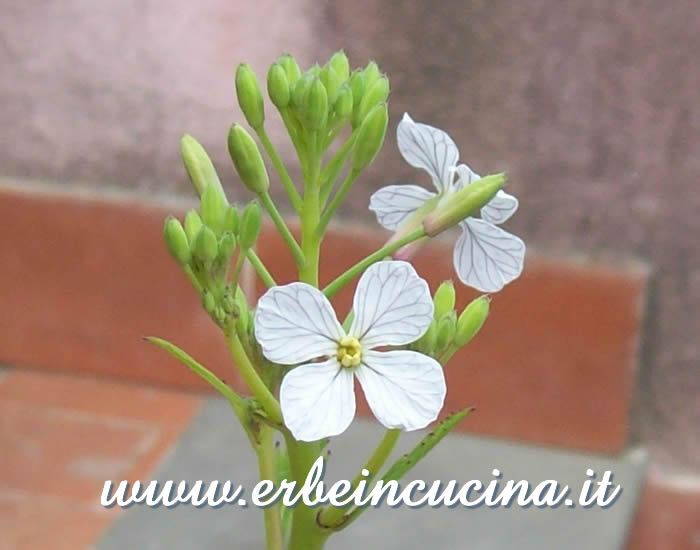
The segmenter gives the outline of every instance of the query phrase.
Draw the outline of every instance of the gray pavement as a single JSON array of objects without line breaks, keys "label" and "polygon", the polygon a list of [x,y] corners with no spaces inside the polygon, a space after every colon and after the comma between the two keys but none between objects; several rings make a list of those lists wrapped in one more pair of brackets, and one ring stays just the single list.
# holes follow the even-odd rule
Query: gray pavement
[{"label": "gray pavement", "polygon": [[[382,506],[365,512],[363,517],[346,530],[332,537],[327,544],[328,550],[385,549],[457,549],[480,550],[520,549],[621,550],[638,498],[646,464],[646,454],[637,449],[619,457],[605,457],[566,452],[484,438],[455,435],[447,438],[402,481],[421,479],[427,482],[457,480],[459,485],[475,478],[487,483],[493,480],[492,469],[499,468],[503,480],[527,480],[535,484],[550,479],[569,485],[575,500],[586,477],[586,470],[591,467],[599,477],[606,469],[614,472],[614,482],[623,488],[619,498],[606,509],[561,506],[555,509],[531,507],[524,509],[514,504],[509,508],[412,508]],[[139,549],[144,550],[229,550],[264,550],[261,510],[251,506],[225,505],[217,509],[184,505],[168,509],[135,505],[126,510],[97,544],[97,550]],[[224,401],[210,399],[152,479],[197,481],[229,480],[246,488],[248,497],[257,480],[257,468],[246,438]],[[371,422],[356,420],[346,434],[330,442],[331,457],[325,478],[327,482],[353,477],[381,436],[381,428]],[[397,446],[397,456],[411,449],[423,434],[403,434]]]}]

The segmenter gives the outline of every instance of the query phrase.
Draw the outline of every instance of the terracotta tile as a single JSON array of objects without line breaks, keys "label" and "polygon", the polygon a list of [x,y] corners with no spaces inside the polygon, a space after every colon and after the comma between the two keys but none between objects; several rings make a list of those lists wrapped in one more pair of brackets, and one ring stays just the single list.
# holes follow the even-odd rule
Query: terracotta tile
[{"label": "terracotta tile", "polygon": [[[645,275],[638,272],[551,261],[529,254],[523,276],[493,297],[491,316],[480,335],[454,358],[447,368],[448,392],[445,413],[467,406],[477,406],[477,411],[460,427],[465,431],[601,452],[618,452],[625,446],[628,427],[628,414],[640,327]],[[323,244],[321,273],[322,285],[328,282],[345,268],[381,246],[385,239],[358,226],[345,226],[330,233]],[[417,269],[434,290],[441,281],[453,276],[451,245],[437,242],[422,250],[415,259]],[[294,265],[283,243],[270,231],[260,240],[259,253],[279,282],[288,282],[296,276]],[[353,283],[334,299],[337,311],[343,315],[350,308],[354,287]],[[478,294],[458,284],[458,311]],[[363,403],[360,412],[369,412]]]},{"label": "terracotta tile", "polygon": [[660,549],[679,550],[697,550],[700,546],[700,487],[696,479],[693,486],[685,487],[668,485],[652,476],[647,482],[637,514],[632,527],[626,550],[656,550]]},{"label": "terracotta tile", "polygon": [[155,335],[171,340],[235,386],[236,380],[225,344],[218,330],[202,310],[198,299],[185,277],[170,258],[162,241],[162,221],[172,209],[131,202],[0,188],[0,216],[13,231],[0,233],[0,247],[3,251],[3,268],[0,272],[0,286],[3,290],[3,314],[0,318],[0,362],[64,370],[74,370],[183,387],[204,387],[204,383],[163,351],[142,340],[143,335]]},{"label": "terracotta tile", "polygon": [[[112,381],[99,381],[81,376],[11,370],[0,382],[0,437],[4,451],[0,457],[0,547],[6,540],[9,548],[86,548],[115,517],[99,506],[99,499],[105,480],[146,479],[176,441],[199,407],[201,400],[197,396],[169,391],[160,391]],[[56,545],[47,543],[55,537]]]},{"label": "terracotta tile", "polygon": [[18,491],[7,490],[0,487],[0,550],[35,550],[45,548],[56,550],[79,550],[88,548],[111,522],[117,513],[115,509],[108,510],[80,502],[68,502],[64,499],[49,497],[39,497]]}]

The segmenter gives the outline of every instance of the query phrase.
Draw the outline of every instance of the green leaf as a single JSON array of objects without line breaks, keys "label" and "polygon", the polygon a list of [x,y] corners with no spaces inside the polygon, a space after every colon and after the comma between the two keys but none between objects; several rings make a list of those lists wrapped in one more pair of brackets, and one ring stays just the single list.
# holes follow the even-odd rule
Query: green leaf
[{"label": "green leaf", "polygon": [[192,371],[227,398],[236,412],[244,413],[246,407],[243,399],[237,394],[217,376],[205,367],[199,363],[187,353],[175,345],[163,339],[155,337],[145,337],[144,339],[152,343],[165,350],[186,365]]}]

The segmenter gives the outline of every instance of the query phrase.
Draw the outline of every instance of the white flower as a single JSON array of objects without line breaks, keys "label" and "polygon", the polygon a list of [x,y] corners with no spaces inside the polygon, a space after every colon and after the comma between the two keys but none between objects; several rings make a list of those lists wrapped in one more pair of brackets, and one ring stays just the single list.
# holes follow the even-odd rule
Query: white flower
[{"label": "white flower", "polygon": [[[425,170],[431,177],[437,194],[415,185],[392,185],[380,189],[371,196],[369,209],[375,212],[379,223],[387,229],[395,231],[422,206],[432,199],[437,199],[431,210],[444,201],[448,201],[453,193],[481,178],[464,164],[458,165],[459,151],[452,139],[443,131],[428,125],[414,122],[407,113],[397,127],[398,147],[403,157],[410,165]],[[484,292],[495,292],[519,276],[523,268],[525,245],[521,239],[497,227],[511,217],[519,207],[517,198],[501,190],[481,211],[481,219],[470,217],[461,222],[462,234],[456,242],[453,257],[455,270],[463,283]]]},{"label": "white flower", "polygon": [[354,375],[358,379],[370,407],[376,417],[385,427],[412,430],[423,428],[436,418],[443,405],[446,389],[442,367],[437,361],[425,355],[409,350],[377,351],[379,346],[399,346],[414,342],[426,332],[433,318],[433,304],[427,284],[406,261],[385,261],[373,265],[364,272],[357,285],[353,304],[354,320],[347,334],[338,321],[328,299],[316,288],[300,282],[270,288],[259,300],[254,323],[256,337],[266,358],[272,362],[287,365],[302,363],[285,375],[280,390],[280,402],[285,423],[297,440],[312,441],[340,434],[349,426],[355,414]]}]

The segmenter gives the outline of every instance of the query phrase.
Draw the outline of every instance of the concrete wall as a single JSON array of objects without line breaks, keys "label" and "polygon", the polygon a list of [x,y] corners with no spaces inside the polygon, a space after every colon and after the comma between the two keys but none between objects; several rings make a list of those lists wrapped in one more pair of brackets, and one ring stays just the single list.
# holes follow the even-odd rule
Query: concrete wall
[{"label": "concrete wall", "polygon": [[[233,94],[232,73],[238,61],[247,60],[263,77],[268,63],[283,51],[291,51],[304,63],[324,58],[335,48],[344,47],[357,66],[373,56],[392,79],[392,128],[403,111],[449,131],[460,146],[463,159],[480,172],[508,169],[522,209],[508,226],[536,247],[552,251],[638,258],[648,261],[654,274],[634,418],[635,438],[650,442],[657,460],[675,466],[700,468],[700,338],[700,192],[697,187],[700,173],[700,81],[696,52],[700,51],[700,12],[692,0],[668,2],[621,0],[536,0],[525,3],[486,0],[429,2],[389,0],[317,3],[311,0],[239,2],[217,0],[165,2],[46,0],[29,3],[5,2],[0,25],[0,125],[0,170],[8,175],[180,191],[187,190],[177,152],[179,135],[187,131],[200,138],[216,159],[223,177],[233,179],[223,140],[230,122],[240,120]],[[418,176],[401,162],[392,138],[347,213],[366,215],[366,193],[387,181]]]}]

